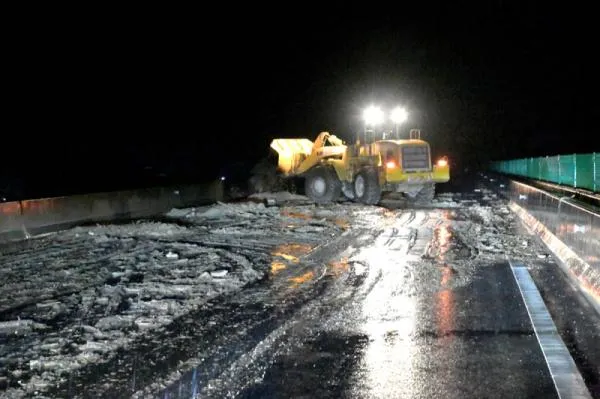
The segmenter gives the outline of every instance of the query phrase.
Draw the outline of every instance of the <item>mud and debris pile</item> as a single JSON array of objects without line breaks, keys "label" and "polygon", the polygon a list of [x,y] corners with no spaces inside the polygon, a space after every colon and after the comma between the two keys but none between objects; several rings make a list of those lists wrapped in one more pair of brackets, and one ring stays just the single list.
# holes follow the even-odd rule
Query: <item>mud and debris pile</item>
[{"label": "mud and debris pile", "polygon": [[145,220],[132,223],[79,227],[32,240],[18,247],[2,249],[0,272],[0,362],[0,387],[10,397],[24,397],[44,390],[54,384],[63,383],[81,368],[106,361],[118,350],[141,336],[152,338],[153,334],[212,298],[232,292],[267,277],[271,270],[274,249],[290,243],[305,244],[310,248],[343,231],[343,225],[333,212],[321,216],[315,206],[267,208],[262,203],[247,202],[235,204],[223,204],[191,209],[174,209],[161,220]]},{"label": "mud and debris pile", "polygon": [[[477,269],[507,258],[537,259],[544,252],[532,236],[516,233],[518,222],[505,203],[490,192],[479,189],[475,192],[440,194],[430,207],[413,210],[399,202],[392,209],[365,206],[350,202],[325,206],[305,205],[305,197],[287,192],[257,193],[246,202],[224,203],[190,209],[175,209],[161,218],[122,224],[84,226],[34,239],[18,246],[0,249],[0,377],[0,390],[9,397],[29,397],[58,385],[65,386],[83,370],[91,370],[116,358],[118,353],[128,353],[135,342],[144,342],[157,350],[177,347],[177,342],[166,344],[160,341],[161,334],[209,302],[248,288],[249,297],[253,288],[284,275],[294,284],[313,284],[316,275],[334,275],[342,281],[344,275],[354,272],[353,285],[376,277],[372,270],[388,261],[390,280],[400,278],[395,294],[424,290],[438,290],[445,273],[452,273],[455,284],[466,284]],[[316,248],[332,247],[329,255],[322,255],[313,262],[316,268],[286,275],[290,269],[304,266],[300,260]],[[334,299],[347,298],[361,287],[350,285],[349,292],[333,292]],[[382,241],[389,257],[383,256],[369,240]],[[279,206],[270,207],[263,204],[264,199],[274,199]],[[251,308],[253,316],[264,304]],[[353,257],[354,252],[364,255],[365,259]],[[314,273],[324,267],[327,274]]]}]

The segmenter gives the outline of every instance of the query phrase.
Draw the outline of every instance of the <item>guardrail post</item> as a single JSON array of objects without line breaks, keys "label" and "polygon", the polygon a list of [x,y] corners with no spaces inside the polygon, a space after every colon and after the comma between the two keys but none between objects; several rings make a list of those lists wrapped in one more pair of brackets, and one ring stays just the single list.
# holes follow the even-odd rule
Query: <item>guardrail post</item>
[{"label": "guardrail post", "polygon": [[561,182],[561,166],[560,155],[558,155],[557,158],[558,177],[558,183],[560,186]]},{"label": "guardrail post", "polygon": [[593,187],[593,191],[596,192],[598,191],[599,187],[596,186],[596,177],[598,172],[596,169],[596,159],[597,155],[594,151],[594,153],[592,153],[593,174],[592,181],[593,179],[593,184],[592,182]]},{"label": "guardrail post", "polygon": [[575,188],[577,188],[577,154],[573,154],[573,183]]}]

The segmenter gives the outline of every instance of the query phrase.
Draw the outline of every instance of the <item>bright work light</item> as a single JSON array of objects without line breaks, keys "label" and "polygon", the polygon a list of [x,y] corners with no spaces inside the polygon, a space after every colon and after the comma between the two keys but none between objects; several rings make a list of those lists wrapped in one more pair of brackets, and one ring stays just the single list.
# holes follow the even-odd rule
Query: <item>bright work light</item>
[{"label": "bright work light", "polygon": [[406,121],[408,115],[405,109],[401,107],[397,107],[392,111],[391,116],[391,120],[396,124],[400,124]]},{"label": "bright work light", "polygon": [[379,107],[373,106],[371,106],[365,110],[363,114],[363,117],[366,124],[374,126],[382,123],[384,118],[383,112]]}]

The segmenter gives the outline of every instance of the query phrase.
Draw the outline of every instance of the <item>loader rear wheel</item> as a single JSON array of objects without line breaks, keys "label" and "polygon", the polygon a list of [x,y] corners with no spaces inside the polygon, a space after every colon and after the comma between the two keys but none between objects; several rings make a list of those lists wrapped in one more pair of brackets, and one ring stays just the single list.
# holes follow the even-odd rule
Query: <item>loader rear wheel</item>
[{"label": "loader rear wheel", "polygon": [[379,184],[378,172],[372,168],[367,168],[360,171],[356,176],[353,184],[355,200],[368,205],[375,205],[381,200],[381,188]]},{"label": "loader rear wheel", "polygon": [[338,199],[341,193],[341,183],[334,170],[328,167],[321,166],[317,166],[308,173],[305,179],[305,192],[307,196],[317,204],[325,204],[330,203]]}]

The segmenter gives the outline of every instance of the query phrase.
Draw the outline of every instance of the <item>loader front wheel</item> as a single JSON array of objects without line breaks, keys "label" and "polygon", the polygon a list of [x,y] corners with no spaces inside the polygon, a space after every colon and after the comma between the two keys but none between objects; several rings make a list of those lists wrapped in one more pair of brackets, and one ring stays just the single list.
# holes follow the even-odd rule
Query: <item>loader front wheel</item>
[{"label": "loader front wheel", "polygon": [[311,200],[318,204],[325,204],[330,203],[338,199],[341,193],[341,183],[334,170],[328,167],[317,166],[308,173],[305,179],[305,193]]},{"label": "loader front wheel", "polygon": [[377,172],[374,168],[365,168],[356,175],[353,186],[355,199],[360,202],[369,205],[375,205],[381,200],[381,189]]}]

